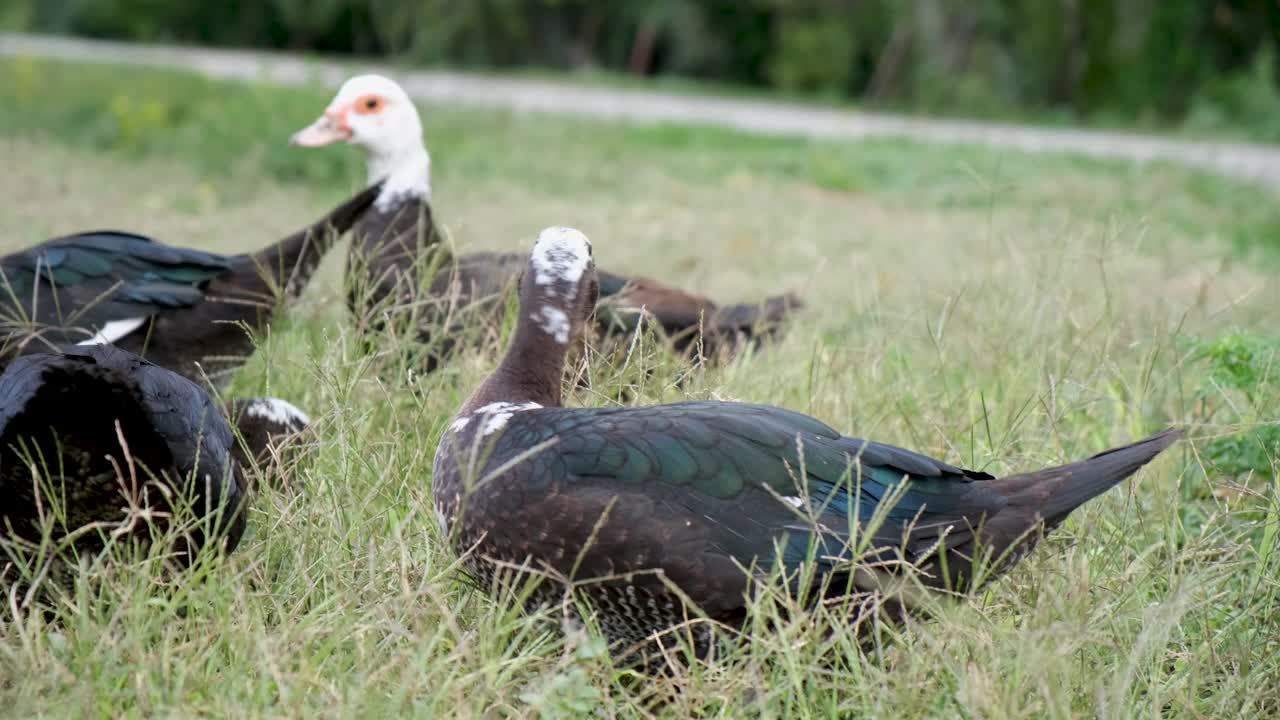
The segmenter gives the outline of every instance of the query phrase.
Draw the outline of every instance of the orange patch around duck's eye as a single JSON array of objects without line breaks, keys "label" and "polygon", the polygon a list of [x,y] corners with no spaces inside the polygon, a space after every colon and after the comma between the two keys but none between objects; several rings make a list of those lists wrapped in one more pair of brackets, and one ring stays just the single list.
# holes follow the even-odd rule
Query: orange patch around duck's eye
[{"label": "orange patch around duck's eye", "polygon": [[382,98],[376,95],[366,95],[357,99],[354,104],[354,109],[357,114],[370,114],[379,112],[385,103]]}]

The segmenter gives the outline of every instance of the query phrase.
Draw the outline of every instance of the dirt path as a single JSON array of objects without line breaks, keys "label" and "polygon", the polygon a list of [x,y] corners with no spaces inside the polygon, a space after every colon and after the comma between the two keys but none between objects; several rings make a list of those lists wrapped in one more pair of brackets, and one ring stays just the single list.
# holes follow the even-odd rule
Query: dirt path
[{"label": "dirt path", "polygon": [[934,119],[816,107],[790,103],[679,94],[647,90],[592,87],[551,81],[439,71],[411,71],[365,63],[305,59],[287,54],[108,42],[46,36],[0,33],[0,56],[21,56],[177,68],[196,71],[212,77],[265,81],[290,85],[315,83],[334,88],[353,71],[378,71],[395,77],[414,98],[430,102],[507,108],[518,111],[576,114],[646,123],[676,123],[719,126],[752,132],[830,138],[899,137],[923,142],[977,144],[1031,152],[1064,152],[1137,161],[1167,160],[1280,189],[1280,147],[1257,144],[1181,140],[1128,133],[1044,128],[1004,124]]}]

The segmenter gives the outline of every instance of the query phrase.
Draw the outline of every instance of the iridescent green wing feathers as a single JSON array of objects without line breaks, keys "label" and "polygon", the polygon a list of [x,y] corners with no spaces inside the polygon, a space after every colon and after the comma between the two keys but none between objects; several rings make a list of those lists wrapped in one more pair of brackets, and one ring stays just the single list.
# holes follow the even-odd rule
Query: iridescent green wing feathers
[{"label": "iridescent green wing feathers", "polygon": [[101,325],[113,320],[149,314],[151,310],[192,306],[204,300],[204,284],[230,270],[232,261],[224,255],[163,245],[143,236],[117,231],[96,231],[58,238],[0,259],[0,298],[7,305],[17,302],[23,307],[24,316],[42,323],[59,323],[78,313],[77,325]]},{"label": "iridescent green wing feathers", "polygon": [[[813,418],[776,407],[733,403],[693,402],[646,408],[537,411],[528,422],[513,421],[498,445],[512,442],[526,448],[555,436],[555,445],[531,461],[530,482],[562,478],[568,484],[616,483],[620,489],[646,484],[644,492],[664,496],[669,504],[723,525],[726,547],[752,555],[765,554],[777,533],[815,527],[806,517],[817,520],[837,534],[847,534],[851,521],[866,527],[880,505],[908,477],[909,484],[883,516],[884,522],[875,534],[877,544],[929,545],[945,527],[961,542],[985,515],[1004,507],[1005,498],[981,481],[991,476],[962,469],[897,447],[845,437]],[[799,536],[796,551],[808,543]]]}]

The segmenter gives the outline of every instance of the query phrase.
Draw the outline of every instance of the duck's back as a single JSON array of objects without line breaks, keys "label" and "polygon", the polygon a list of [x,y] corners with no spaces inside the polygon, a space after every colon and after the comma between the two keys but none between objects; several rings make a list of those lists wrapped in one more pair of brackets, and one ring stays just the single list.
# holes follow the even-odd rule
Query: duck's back
[{"label": "duck's back", "polygon": [[[206,393],[189,380],[112,346],[91,346],[69,354],[34,354],[15,359],[0,380],[0,492],[6,499],[2,515],[18,535],[29,539],[39,531],[40,517],[54,500],[62,505],[66,516],[59,517],[57,531],[64,534],[93,522],[117,523],[125,520],[130,505],[141,499],[168,511],[169,494],[153,485],[156,481],[190,499],[197,514],[223,508],[216,522],[228,531],[228,546],[233,548],[243,530],[239,471],[230,463],[231,430]],[[33,484],[33,462],[40,485]],[[91,543],[95,533],[83,536]]]},{"label": "duck's back", "polygon": [[415,196],[372,208],[355,228],[356,236],[348,262],[347,283],[349,306],[362,329],[382,331],[388,318],[402,318],[413,323],[418,340],[426,350],[425,369],[432,370],[457,347],[478,342],[481,336],[493,330],[503,314],[505,293],[515,285],[526,259],[516,254],[483,252],[453,255],[433,217],[429,202]]},{"label": "duck's back", "polygon": [[[885,513],[884,522],[870,531],[871,546],[898,550],[909,556],[938,547],[959,546],[973,539],[967,522],[1002,508],[1004,500],[986,485],[991,476],[964,470],[901,448],[846,437],[813,418],[780,408],[736,403],[688,402],[654,407],[591,409],[495,407],[458,418],[437,453],[433,484],[437,509],[458,551],[471,553],[469,568],[485,583],[493,578],[494,566],[476,558],[495,558],[515,566],[528,562],[558,578],[615,580],[579,584],[601,611],[601,625],[610,638],[637,643],[655,630],[679,624],[684,610],[666,583],[672,582],[711,617],[730,623],[740,618],[752,573],[793,572],[817,549],[817,573],[808,579],[845,588],[848,562],[854,558],[851,524],[870,528],[877,510]],[[901,495],[891,509],[878,506],[909,475],[914,489]],[[554,586],[538,599],[554,601]],[[951,527],[941,540],[939,526]]]}]

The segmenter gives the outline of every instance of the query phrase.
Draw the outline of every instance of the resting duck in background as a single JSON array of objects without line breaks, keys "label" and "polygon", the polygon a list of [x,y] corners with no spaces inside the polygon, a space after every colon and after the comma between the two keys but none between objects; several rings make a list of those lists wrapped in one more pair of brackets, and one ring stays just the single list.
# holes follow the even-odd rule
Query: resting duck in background
[{"label": "resting duck in background", "polygon": [[259,251],[233,256],[165,245],[142,235],[112,231],[87,232],[58,238],[0,258],[0,365],[17,355],[77,345],[114,344],[195,381],[203,382],[204,374],[220,384],[252,353],[253,341],[243,327],[264,330],[280,298],[296,299],[337,237],[348,230],[376,199],[381,189],[375,184],[347,200],[319,221]]},{"label": "resting duck in background", "polygon": [[311,430],[311,421],[307,414],[289,402],[278,398],[257,397],[231,400],[226,407],[226,415],[241,440],[233,446],[233,454],[237,463],[244,469],[246,480],[259,473],[277,485],[289,485],[291,479],[286,456]]},{"label": "resting duck in background", "polygon": [[[429,346],[428,369],[434,368],[457,344],[457,330],[464,325],[461,315],[479,313],[492,317],[502,311],[502,293],[511,287],[526,261],[523,255],[481,252],[451,258],[431,208],[430,158],[423,143],[421,122],[414,104],[398,84],[380,75],[361,75],[346,81],[321,117],[292,137],[291,144],[311,148],[345,141],[366,151],[369,182],[385,181],[371,212],[356,224],[348,268],[349,303],[357,318],[377,329],[387,305],[415,306],[416,289],[428,284],[435,309],[418,325],[418,336]],[[602,303],[597,317],[604,333],[623,334],[636,328],[641,311],[655,320],[681,351],[697,347],[698,331],[702,329],[702,350],[709,356],[717,356],[720,348],[772,333],[801,302],[793,295],[770,297],[762,303],[721,307],[708,298],[688,293],[651,279],[600,272]],[[431,338],[430,327],[450,327],[447,337]]]},{"label": "resting duck in background", "polygon": [[[106,539],[126,534],[140,542],[149,542],[153,525],[168,528],[177,496],[188,501],[199,522],[174,549],[179,565],[188,563],[213,531],[226,553],[235,549],[245,529],[243,472],[234,456],[235,442],[231,428],[205,389],[188,379],[123,350],[105,345],[80,347],[68,354],[40,353],[17,357],[0,377],[0,498],[0,536],[10,554],[39,546],[43,523],[52,523],[52,540],[61,552],[71,535],[79,536],[70,542],[81,558],[102,551]],[[50,566],[54,582],[66,587],[74,560],[65,557]],[[0,577],[0,585],[15,583],[26,586],[33,578]],[[100,528],[77,533],[81,528],[96,523]],[[40,477],[39,498],[32,477]],[[62,498],[60,513],[54,510],[56,498]]]},{"label": "resting duck in background", "polygon": [[[707,401],[624,408],[562,408],[561,389],[567,350],[581,335],[597,299],[597,283],[588,240],[576,230],[551,227],[539,235],[521,283],[519,319],[507,356],[462,406],[444,434],[434,458],[433,499],[442,527],[474,576],[490,588],[498,568],[528,567],[553,578],[574,580],[610,642],[645,649],[655,636],[690,618],[671,582],[713,620],[734,628],[744,621],[753,581],[780,571],[796,595],[813,603],[871,593],[894,618],[920,607],[895,560],[916,565],[924,588],[971,592],[1017,562],[1045,532],[1056,527],[1077,507],[1127,478],[1182,435],[1176,428],[1069,465],[999,478],[958,467],[901,448],[845,436],[814,418],[776,406]],[[565,596],[562,585],[543,580],[532,601],[555,603]],[[695,648],[705,652],[712,636],[706,623],[694,635]],[[975,575],[975,558],[999,558],[985,575]],[[813,572],[799,572],[807,560]]]}]

